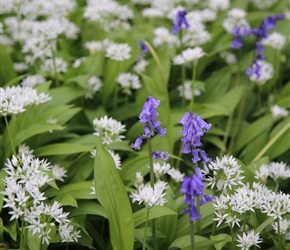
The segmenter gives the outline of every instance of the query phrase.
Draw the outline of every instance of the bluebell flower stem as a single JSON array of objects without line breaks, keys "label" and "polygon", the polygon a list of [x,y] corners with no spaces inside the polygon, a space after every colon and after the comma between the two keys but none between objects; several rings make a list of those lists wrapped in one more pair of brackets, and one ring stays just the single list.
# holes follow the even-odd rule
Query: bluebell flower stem
[{"label": "bluebell flower stem", "polygon": [[[149,158],[150,174],[150,183],[153,189],[155,182],[155,177],[153,167],[152,148],[151,139],[149,138],[147,139],[148,145]],[[156,228],[156,223],[154,218],[152,221],[152,233],[153,245],[153,249],[157,250],[157,245]]]},{"label": "bluebell flower stem", "polygon": [[149,212],[151,210],[147,209],[147,212],[146,219],[144,232],[143,245],[142,250],[145,250],[146,248],[147,231],[148,226]]},{"label": "bluebell flower stem", "polygon": [[[196,207],[198,215],[200,215],[200,197],[199,195],[196,199]],[[196,222],[197,226],[197,234],[200,235],[201,235],[201,222],[199,218]]]},{"label": "bluebell flower stem", "polygon": [[16,152],[12,138],[10,130],[9,125],[7,118],[7,116],[4,116],[4,118],[6,125],[7,131],[11,146],[13,154],[16,156],[17,155]]},{"label": "bluebell flower stem", "polygon": [[144,42],[144,43],[147,47],[152,55],[156,63],[161,77],[164,90],[165,95],[166,93],[167,99],[168,97],[167,85],[164,71],[161,63],[158,56],[157,55],[155,51],[149,42],[145,41]]},{"label": "bluebell flower stem", "polygon": [[192,80],[192,96],[190,104],[190,111],[193,112],[194,108],[194,94],[195,84],[196,76],[197,62],[195,63],[194,61],[193,65]]},{"label": "bluebell flower stem", "polygon": [[193,221],[189,220],[190,228],[190,238],[191,246],[191,250],[192,250],[196,249],[194,247],[194,226]]}]

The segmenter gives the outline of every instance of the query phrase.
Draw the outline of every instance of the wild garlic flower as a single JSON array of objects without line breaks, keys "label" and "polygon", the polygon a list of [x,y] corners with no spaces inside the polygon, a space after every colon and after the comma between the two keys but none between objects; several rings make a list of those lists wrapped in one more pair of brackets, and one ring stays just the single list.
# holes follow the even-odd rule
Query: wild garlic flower
[{"label": "wild garlic flower", "polygon": [[285,44],[286,40],[285,36],[277,32],[273,32],[272,34],[268,35],[269,36],[261,41],[262,45],[264,45],[272,47],[272,48],[277,50],[281,50]]},{"label": "wild garlic flower", "polygon": [[181,52],[182,53],[178,55],[173,58],[173,64],[177,65],[193,63],[193,64],[197,64],[198,60],[206,54],[201,47],[196,47],[193,49],[189,48]]},{"label": "wild garlic flower", "polygon": [[266,9],[274,5],[278,0],[254,0],[251,2],[257,9],[262,10]]},{"label": "wild garlic flower", "polygon": [[67,170],[66,170],[62,167],[61,167],[57,164],[55,164],[51,166],[51,169],[55,180],[58,180],[64,182],[64,178],[67,177]]},{"label": "wild garlic flower", "polygon": [[28,148],[30,147],[25,144],[21,144],[21,146],[20,144],[18,148],[18,152],[17,156],[20,157],[23,155],[27,156],[28,157],[34,157],[33,153],[34,151],[35,150]]},{"label": "wild garlic flower", "polygon": [[162,10],[154,8],[146,8],[142,10],[142,16],[149,19],[158,18],[163,18],[164,16],[164,14]]},{"label": "wild garlic flower", "polygon": [[87,83],[87,84],[86,88],[88,92],[85,94],[85,98],[88,99],[93,99],[93,95],[98,92],[99,92],[103,85],[103,84],[100,78],[95,77],[97,76],[94,76],[90,77]]},{"label": "wild garlic flower", "polygon": [[[179,95],[180,97],[184,97],[184,99],[189,100],[193,99],[192,98],[192,82],[190,81],[185,81],[183,85],[179,85],[177,88],[178,92],[179,90]],[[197,87],[195,87],[194,90],[194,95],[197,96],[201,95],[201,90]]]},{"label": "wild garlic flower", "polygon": [[121,141],[125,136],[120,134],[126,131],[125,126],[120,122],[110,117],[110,119],[106,116],[99,118],[101,119],[96,118],[92,121],[95,127],[95,131],[94,135],[99,136],[101,136],[102,140],[102,143],[108,145],[114,142]]},{"label": "wild garlic flower", "polygon": [[273,78],[274,72],[273,66],[269,63],[261,60],[257,60],[259,61],[254,62],[250,68],[249,67],[246,73],[250,78],[250,80],[255,82],[260,86],[264,85],[266,82],[267,81]]},{"label": "wild garlic flower", "polygon": [[267,181],[267,179],[269,175],[269,170],[268,165],[264,164],[262,164],[259,169],[260,170],[256,170],[255,173],[255,178],[259,180],[263,183],[265,184]]},{"label": "wild garlic flower", "polygon": [[137,74],[141,74],[145,72],[146,68],[149,64],[149,62],[143,59],[139,61],[134,65],[133,69]]},{"label": "wild garlic flower", "polygon": [[0,114],[4,116],[8,115],[21,113],[25,111],[28,106],[36,105],[47,102],[47,101],[51,100],[51,98],[48,94],[42,93],[38,94],[36,90],[30,87],[22,87],[18,85],[18,86],[7,87],[4,89],[5,88],[0,88]]},{"label": "wild garlic flower", "polygon": [[271,111],[272,115],[275,119],[279,119],[279,118],[287,116],[289,113],[289,111],[284,108],[277,105],[273,105],[272,107],[271,105]]},{"label": "wild garlic flower", "polygon": [[232,186],[243,185],[242,179],[246,178],[242,175],[243,171],[238,163],[233,157],[234,156],[227,157],[229,156],[224,156],[220,159],[217,157],[215,161],[210,162],[206,165],[204,166],[204,170],[202,170],[203,173],[206,177],[207,175],[206,180],[211,188],[211,189],[215,187],[217,190],[222,191],[225,193],[230,189],[231,191],[232,187]]},{"label": "wild garlic flower", "polygon": [[229,8],[230,2],[229,0],[209,0],[208,3],[209,8],[215,11],[215,12],[220,11],[218,10],[224,11]]},{"label": "wild garlic flower", "polygon": [[82,63],[86,61],[87,57],[80,57],[82,58],[78,58],[73,62],[72,67],[74,68],[78,68]]},{"label": "wild garlic flower", "polygon": [[137,190],[133,192],[131,192],[130,197],[132,198],[132,202],[137,202],[140,204],[144,203],[145,207],[149,209],[154,206],[162,206],[168,201],[163,197],[167,194],[164,192],[167,188],[168,187],[166,182],[159,180],[158,179],[153,188],[150,184],[147,184],[138,186]]},{"label": "wild garlic flower", "polygon": [[144,179],[141,172],[136,172],[136,177],[134,185],[137,189],[139,186],[145,185],[142,183],[144,183]]},{"label": "wild garlic flower", "polygon": [[246,19],[245,18],[247,13],[242,9],[235,8],[230,10],[227,13],[227,17],[223,22],[223,26],[228,33],[232,33],[234,29],[238,27],[245,26],[249,27],[249,25]]},{"label": "wild garlic flower", "polygon": [[198,23],[196,23],[191,24],[191,25],[187,30],[183,37],[182,38],[182,43],[189,47],[193,47],[200,46],[205,43],[209,41],[211,39],[211,35],[207,30],[206,32],[204,24],[196,22]]},{"label": "wild garlic flower", "polygon": [[[46,72],[54,73],[63,73],[67,72],[67,65],[66,60],[65,62],[62,58],[58,58],[52,59],[54,58],[48,58],[50,59],[46,59],[41,66],[41,69]],[[54,65],[55,63],[55,67]]]},{"label": "wild garlic flower", "polygon": [[101,41],[88,41],[90,42],[86,42],[84,47],[89,50],[89,53],[92,54],[97,53],[95,52],[103,51],[104,49],[103,42]]},{"label": "wild garlic flower", "polygon": [[46,80],[43,76],[39,75],[30,75],[32,76],[27,76],[20,84],[23,86],[29,87],[33,87],[32,88],[38,85],[42,84],[46,82]]},{"label": "wild garlic flower", "polygon": [[236,58],[235,54],[232,53],[227,51],[224,51],[219,54],[219,55],[228,65],[235,64],[237,62],[237,58]]},{"label": "wild garlic flower", "polygon": [[282,162],[278,163],[279,162],[271,162],[268,167],[269,169],[269,176],[275,181],[277,181],[279,179],[285,179],[290,178],[290,169],[288,165]]},{"label": "wild garlic flower", "polygon": [[171,48],[175,46],[179,45],[179,41],[177,37],[175,35],[171,34],[169,30],[167,28],[163,27],[157,27],[154,31],[154,37],[152,42],[154,46],[159,48],[166,47]]},{"label": "wild garlic flower", "polygon": [[20,72],[26,71],[30,68],[29,67],[27,64],[19,62],[17,64],[17,62],[13,64],[15,71]]},{"label": "wild garlic flower", "polygon": [[238,235],[237,236],[237,242],[240,244],[236,245],[242,250],[249,250],[252,246],[256,246],[259,247],[259,245],[257,245],[263,241],[261,240],[263,239],[259,238],[259,233],[255,234],[255,231],[254,230],[248,231],[246,234],[244,231],[242,236]]},{"label": "wild garlic flower", "polygon": [[[119,170],[121,170],[121,158],[119,154],[114,152],[113,150],[107,149],[105,149],[109,152],[113,159],[116,167]],[[91,157],[94,158],[95,158],[96,154],[96,149],[94,149],[91,153]]]},{"label": "wild garlic flower", "polygon": [[166,173],[176,182],[182,182],[184,178],[185,174],[180,172],[180,171],[181,170],[172,168]]},{"label": "wild garlic flower", "polygon": [[290,226],[290,220],[286,219],[282,219],[284,220],[280,220],[279,222],[280,226],[279,224],[280,228],[280,232],[278,232],[279,228],[278,226],[278,222],[277,221],[272,223],[272,226],[276,234],[286,234],[286,233],[288,230]]},{"label": "wild garlic flower", "polygon": [[122,91],[126,94],[128,95],[132,95],[132,93],[131,89],[137,89],[141,88],[141,86],[139,78],[137,75],[129,73],[120,73],[116,79],[116,82],[120,84],[123,89]]},{"label": "wild garlic flower", "polygon": [[85,19],[99,23],[100,25],[105,31],[116,30],[120,28],[127,30],[131,29],[130,20],[134,18],[134,14],[132,10],[125,5],[120,5],[117,1],[111,0],[87,0],[87,5],[85,9],[84,16]]},{"label": "wild garlic flower", "polygon": [[[47,199],[40,190],[40,188],[47,184],[50,184],[53,180],[50,176],[50,172],[54,173],[52,166],[46,160],[42,160],[22,154],[22,156],[12,156],[12,159],[8,159],[3,170],[9,175],[3,180],[5,184],[5,190],[1,193],[5,196],[3,199],[5,203],[3,208],[9,208],[10,220],[22,219],[27,222],[28,226],[27,227],[33,234],[38,233],[41,239],[43,244],[49,244],[51,239],[49,233],[52,227],[58,226],[61,240],[65,242],[70,242],[77,241],[80,231],[75,231],[74,227],[69,225],[68,213],[64,213],[60,203],[59,204],[56,200],[52,205],[43,203]],[[66,227],[70,229],[66,232],[66,237],[65,239],[61,233],[61,227]],[[54,178],[60,178],[60,174],[59,176],[54,176]],[[63,173],[62,171],[62,177],[64,177]]]},{"label": "wild garlic flower", "polygon": [[128,44],[124,43],[118,43],[120,44],[114,43],[113,43],[107,47],[105,55],[106,57],[116,61],[123,61],[127,60],[131,58],[131,53],[130,55],[131,49],[131,48]]},{"label": "wild garlic flower", "polygon": [[171,165],[169,163],[163,162],[162,164],[159,162],[154,162],[153,165],[153,170],[157,179],[158,179],[162,176],[168,173],[171,168]]}]

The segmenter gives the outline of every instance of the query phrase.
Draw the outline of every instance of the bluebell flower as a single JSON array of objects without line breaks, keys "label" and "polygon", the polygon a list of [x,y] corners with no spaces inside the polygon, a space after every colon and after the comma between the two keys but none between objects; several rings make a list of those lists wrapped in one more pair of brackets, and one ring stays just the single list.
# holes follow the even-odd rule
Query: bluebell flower
[{"label": "bluebell flower", "polygon": [[147,46],[145,45],[144,40],[141,40],[140,43],[140,45],[142,53],[146,53],[150,51],[149,50]]},{"label": "bluebell flower", "polygon": [[182,11],[178,11],[176,15],[174,24],[172,29],[172,33],[175,34],[176,34],[180,31],[179,30],[183,29],[184,26],[184,24],[186,29],[190,27],[190,26],[186,18],[187,12],[186,10],[180,10]]},{"label": "bluebell flower", "polygon": [[196,174],[193,174],[189,177],[184,177],[184,178],[181,189],[181,193],[185,194],[185,198],[182,203],[188,204],[188,208],[184,210],[183,214],[189,213],[189,217],[191,221],[198,220],[202,217],[199,215],[196,207],[197,197],[201,197],[200,201],[200,205],[203,205],[215,199],[211,195],[205,194],[204,193],[205,184],[202,182],[203,176],[201,179],[200,176],[201,172],[196,172]]},{"label": "bluebell flower", "polygon": [[191,112],[186,112],[183,117],[183,118],[178,122],[184,126],[184,127],[181,133],[184,137],[180,140],[182,141],[183,149],[180,151],[184,154],[192,154],[192,163],[196,163],[202,159],[204,164],[210,161],[206,154],[203,150],[199,149],[198,147],[202,146],[202,144],[200,140],[201,138],[204,134],[206,132],[211,128],[211,124],[206,123],[205,121],[196,114]]},{"label": "bluebell flower", "polygon": [[235,38],[233,42],[231,43],[230,48],[235,49],[242,47],[243,45],[242,37],[249,36],[251,33],[251,31],[249,27],[245,25],[235,28],[232,32],[232,34]]},{"label": "bluebell flower", "polygon": [[159,115],[156,110],[159,105],[160,105],[160,101],[159,100],[155,100],[153,97],[149,96],[143,106],[141,111],[139,115],[139,119],[140,123],[145,124],[144,127],[144,134],[138,137],[135,142],[130,147],[136,150],[140,150],[140,147],[142,143],[143,139],[148,139],[154,136],[154,131],[156,131],[160,136],[164,136],[166,132],[166,129],[161,128],[161,122],[156,120],[158,115]]},{"label": "bluebell flower", "polygon": [[168,152],[153,151],[152,156],[155,160],[159,160],[164,159],[162,160],[167,161],[169,159],[169,155]]}]

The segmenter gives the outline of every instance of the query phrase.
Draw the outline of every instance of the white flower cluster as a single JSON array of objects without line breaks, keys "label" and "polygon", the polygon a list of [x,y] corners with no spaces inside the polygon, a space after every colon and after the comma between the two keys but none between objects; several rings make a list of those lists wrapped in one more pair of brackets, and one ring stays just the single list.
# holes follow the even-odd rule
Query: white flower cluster
[{"label": "white flower cluster", "polygon": [[173,58],[173,64],[178,65],[186,64],[186,65],[190,63],[197,64],[199,58],[203,57],[206,54],[201,47],[196,47],[193,49],[189,48],[181,52],[182,53],[178,55]]},{"label": "white flower cluster", "polygon": [[103,41],[98,41],[94,40],[86,42],[84,46],[85,48],[89,50],[90,54],[93,54],[99,51],[103,51],[110,45],[114,44],[113,42],[106,38],[107,39],[101,40]]},{"label": "white flower cluster", "polygon": [[32,76],[27,76],[20,84],[23,86],[29,87],[33,87],[32,88],[38,85],[40,85],[46,82],[46,80],[43,76],[39,75],[30,75]]},{"label": "white flower cluster", "polygon": [[232,186],[243,185],[242,179],[243,180],[244,179],[243,172],[240,165],[237,162],[233,157],[234,156],[227,157],[229,156],[223,156],[222,159],[216,158],[216,160],[211,162],[207,165],[205,165],[204,170],[202,170],[203,174],[208,177],[206,177],[206,181],[208,181],[208,185],[212,188],[216,187],[217,189],[223,191],[224,193],[229,189],[227,188],[232,189]]},{"label": "white flower cluster", "polygon": [[224,51],[220,53],[219,56],[224,60],[225,60],[226,63],[230,65],[233,64],[234,64],[238,61],[237,60],[236,56],[232,53],[227,51]]},{"label": "white flower cluster", "polygon": [[263,239],[259,238],[259,233],[255,234],[254,230],[250,230],[250,231],[246,233],[244,231],[242,236],[238,235],[238,237],[237,242],[241,244],[236,245],[242,250],[248,250],[253,246],[255,246],[260,247],[257,245],[263,241],[261,240]]},{"label": "white flower cluster", "polygon": [[122,91],[126,94],[128,95],[132,95],[132,93],[131,89],[137,89],[141,88],[141,86],[139,78],[137,75],[129,73],[120,73],[117,78],[116,81],[116,82],[120,84],[123,89]]},{"label": "white flower cluster", "polygon": [[[179,85],[177,88],[178,92],[179,90],[179,96],[181,97],[183,97],[187,100],[191,100],[192,98],[192,82],[190,81],[185,81],[183,85]],[[201,95],[201,90],[199,88],[195,87],[194,90],[194,95],[197,96]]]},{"label": "white flower cluster", "polygon": [[127,60],[131,58],[131,53],[130,55],[131,49],[131,48],[128,44],[124,43],[113,43],[111,44],[107,45],[105,55],[106,57],[116,61],[122,61]]},{"label": "white flower cluster", "polygon": [[18,85],[19,86],[15,86],[4,88],[0,88],[0,114],[4,116],[5,116],[13,114],[17,114],[25,111],[28,106],[35,105],[49,101],[51,98],[48,94],[42,93],[38,94],[36,90],[30,87],[22,87]]},{"label": "white flower cluster", "polygon": [[93,99],[93,95],[98,92],[99,92],[101,88],[103,85],[102,81],[100,81],[102,80],[96,77],[97,76],[93,76],[89,78],[86,88],[88,92],[85,94],[85,98],[88,99]]},{"label": "white flower cluster", "polygon": [[279,119],[279,118],[287,116],[289,113],[289,111],[284,108],[277,105],[273,105],[272,107],[271,105],[271,111],[272,115],[275,119]]},{"label": "white flower cluster", "polygon": [[163,206],[167,201],[164,197],[166,193],[163,192],[168,188],[166,187],[168,187],[166,182],[159,180],[158,179],[153,188],[150,184],[141,184],[137,186],[137,190],[133,192],[131,192],[130,197],[132,198],[132,202],[136,202],[136,200],[139,204],[144,203],[145,207],[149,209],[150,208],[154,206]]},{"label": "white flower cluster", "polygon": [[266,181],[268,176],[272,178],[275,181],[282,179],[285,179],[290,178],[290,168],[285,163],[281,162],[280,163],[276,162],[272,162],[268,164],[263,164],[261,165],[259,170],[257,171],[255,171],[255,178],[262,181],[264,184]]},{"label": "white flower cluster", "polygon": [[[261,60],[258,60],[257,63],[261,68],[260,71],[260,75],[258,76],[257,74],[253,74],[250,76],[250,80],[255,82],[259,85],[261,86],[265,84],[268,80],[272,79],[273,75],[274,75],[274,71],[273,66],[269,63],[265,61]],[[257,67],[256,64],[253,64],[253,69],[255,72]]]},{"label": "white flower cluster", "polygon": [[251,1],[251,2],[257,9],[262,10],[266,9],[270,7],[275,4],[278,0],[255,0]]},{"label": "white flower cluster", "polygon": [[170,164],[164,161],[162,164],[158,161],[153,163],[153,170],[157,179],[158,179],[162,176],[166,174],[168,174],[174,181],[178,182],[182,182],[185,174],[181,173],[178,169],[172,168]]},{"label": "white flower cluster", "polygon": [[169,30],[167,28],[163,27],[157,27],[154,31],[153,45],[158,48],[165,47],[171,48],[175,46],[179,45],[179,41],[177,37],[175,35],[171,34]]},{"label": "white flower cluster", "polygon": [[67,63],[61,58],[49,58],[44,60],[42,66],[41,64],[41,69],[46,72],[53,73],[63,73],[67,72]]},{"label": "white flower cluster", "polygon": [[223,26],[228,33],[232,33],[233,30],[238,27],[245,26],[250,27],[246,19],[245,18],[247,13],[243,10],[241,9],[235,8],[230,10],[229,10],[227,14],[227,18],[223,21]]},{"label": "white flower cluster", "polygon": [[121,141],[125,136],[120,134],[126,131],[125,126],[120,122],[110,117],[104,116],[99,119],[97,118],[94,119],[93,122],[96,132],[95,131],[94,135],[99,136],[101,136],[102,140],[102,143],[108,145],[114,142]]},{"label": "white flower cluster", "polygon": [[280,33],[276,32],[273,32],[266,38],[261,41],[262,45],[264,45],[272,47],[273,49],[280,50],[282,49],[286,42],[286,37]]},{"label": "white flower cluster", "polygon": [[134,18],[134,14],[132,10],[126,6],[122,5],[117,2],[113,0],[87,0],[87,5],[84,14],[84,18],[99,23],[102,28],[107,31],[114,30],[121,28],[127,30],[131,29],[130,20]]},{"label": "white flower cluster", "polygon": [[146,69],[146,68],[149,64],[149,62],[143,59],[141,59],[141,60],[137,62],[133,68],[134,71],[138,74],[139,74],[143,73]]},{"label": "white flower cluster", "polygon": [[11,160],[8,159],[4,169],[8,176],[3,180],[5,184],[5,189],[2,193],[4,196],[5,205],[2,207],[6,207],[10,209],[9,213],[11,216],[10,220],[22,219],[28,223],[27,229],[31,230],[33,235],[34,234],[38,233],[43,243],[49,244],[51,238],[49,234],[52,228],[58,226],[58,230],[62,242],[76,242],[80,232],[70,225],[70,221],[67,217],[69,213],[64,213],[60,203],[56,201],[51,205],[44,202],[47,199],[39,189],[46,184],[49,184],[52,180],[49,176],[49,172],[53,170],[48,162],[22,154],[21,158],[13,156]]}]

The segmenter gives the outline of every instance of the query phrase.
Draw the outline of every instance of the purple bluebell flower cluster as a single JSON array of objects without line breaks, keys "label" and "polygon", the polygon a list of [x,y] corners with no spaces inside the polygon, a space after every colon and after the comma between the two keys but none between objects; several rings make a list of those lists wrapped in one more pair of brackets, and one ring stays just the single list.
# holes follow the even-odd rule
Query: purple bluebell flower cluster
[{"label": "purple bluebell flower cluster", "polygon": [[178,11],[176,15],[174,25],[172,29],[172,33],[175,34],[179,33],[178,32],[184,28],[184,24],[186,29],[188,29],[190,26],[186,18],[187,12],[184,8],[184,10]]},{"label": "purple bluebell flower cluster", "polygon": [[192,154],[192,162],[195,164],[201,160],[201,158],[204,164],[210,161],[210,160],[207,156],[204,150],[199,149],[198,147],[202,146],[202,144],[200,140],[201,138],[204,134],[206,132],[211,128],[211,124],[206,123],[203,119],[196,114],[191,112],[186,112],[183,117],[183,118],[178,122],[184,126],[184,127],[181,133],[184,137],[180,140],[182,141],[183,148],[181,152],[184,154]]},{"label": "purple bluebell flower cluster", "polygon": [[278,14],[280,15],[273,16],[271,15],[264,19],[260,27],[258,28],[253,28],[250,33],[257,37],[256,48],[256,55],[254,60],[251,66],[246,70],[246,74],[250,77],[255,74],[257,77],[257,79],[260,79],[261,75],[261,66],[258,61],[265,60],[266,56],[264,54],[264,50],[261,42],[262,40],[267,38],[268,36],[268,31],[272,29],[277,27],[276,25],[276,21],[284,19],[285,15],[283,14]]},{"label": "purple bluebell flower cluster", "polygon": [[144,54],[149,52],[149,49],[148,48],[145,44],[144,40],[141,40],[140,42],[141,52],[144,53]]},{"label": "purple bluebell flower cluster", "polygon": [[161,122],[156,120],[158,115],[159,115],[156,110],[159,105],[160,105],[160,101],[159,100],[155,100],[153,97],[149,96],[142,109],[139,115],[139,119],[140,123],[145,124],[144,127],[144,134],[137,137],[137,138],[133,144],[131,144],[131,148],[135,149],[136,150],[140,150],[140,148],[144,138],[148,139],[155,135],[154,134],[154,129],[160,136],[164,136],[166,132],[166,129],[161,128]]},{"label": "purple bluebell flower cluster", "polygon": [[184,214],[189,213],[189,217],[191,221],[198,220],[202,217],[198,214],[198,213],[196,205],[197,199],[195,198],[200,197],[201,197],[199,205],[203,205],[215,199],[212,195],[204,194],[204,191],[205,185],[202,181],[203,177],[200,174],[196,173],[197,174],[193,174],[189,177],[184,177],[184,178],[181,189],[181,193],[185,194],[185,198],[182,203],[188,204],[188,207],[184,210]]},{"label": "purple bluebell flower cluster", "polygon": [[156,161],[163,159],[165,161],[167,161],[169,159],[169,155],[168,152],[153,151],[152,154],[153,159],[158,160]]},{"label": "purple bluebell flower cluster", "polygon": [[250,35],[251,33],[251,29],[247,26],[246,25],[239,27],[235,28],[232,32],[232,34],[235,38],[233,42],[231,43],[230,48],[235,49],[242,47],[243,45],[242,37],[246,37]]}]

